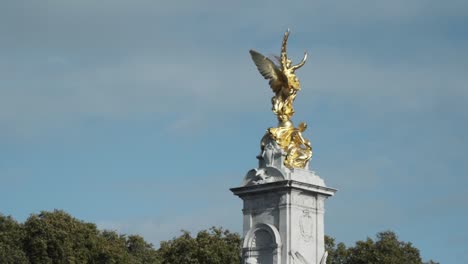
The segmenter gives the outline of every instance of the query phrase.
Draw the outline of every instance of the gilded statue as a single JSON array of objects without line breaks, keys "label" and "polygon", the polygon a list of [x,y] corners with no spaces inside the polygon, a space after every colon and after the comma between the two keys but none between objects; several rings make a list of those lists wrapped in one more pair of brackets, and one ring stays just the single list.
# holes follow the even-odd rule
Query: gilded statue
[{"label": "gilded statue", "polygon": [[260,73],[265,79],[269,80],[269,84],[274,93],[272,100],[272,110],[277,116],[279,122],[278,127],[268,129],[267,133],[262,141],[262,150],[263,150],[265,138],[270,138],[276,141],[276,142],[286,154],[284,165],[289,168],[305,168],[312,156],[312,148],[309,140],[305,139],[301,134],[308,126],[304,123],[300,123],[297,129],[292,123],[291,118],[294,113],[293,103],[298,92],[301,88],[300,83],[295,73],[295,71],[304,65],[307,59],[307,53],[305,53],[301,62],[297,65],[293,65],[291,60],[288,58],[286,48],[289,35],[289,30],[287,30],[283,38],[280,57],[275,57],[279,65],[275,64],[273,60],[253,50],[249,50],[252,58]]}]

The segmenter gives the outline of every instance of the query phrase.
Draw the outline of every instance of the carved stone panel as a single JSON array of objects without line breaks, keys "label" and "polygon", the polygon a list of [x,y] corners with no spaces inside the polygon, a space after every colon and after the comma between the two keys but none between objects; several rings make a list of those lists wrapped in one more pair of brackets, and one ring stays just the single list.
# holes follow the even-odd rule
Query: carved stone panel
[{"label": "carved stone panel", "polygon": [[299,225],[302,238],[305,242],[308,242],[312,240],[313,236],[314,227],[313,220],[313,213],[307,210],[303,210],[301,215],[299,219]]}]

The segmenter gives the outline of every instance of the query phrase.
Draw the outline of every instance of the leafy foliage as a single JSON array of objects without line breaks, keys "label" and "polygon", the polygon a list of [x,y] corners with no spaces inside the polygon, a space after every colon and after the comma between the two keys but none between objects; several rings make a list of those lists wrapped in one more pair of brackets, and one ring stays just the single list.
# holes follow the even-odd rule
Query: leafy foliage
[{"label": "leafy foliage", "polygon": [[153,249],[153,245],[145,241],[141,236],[135,235],[130,235],[126,241],[126,248],[130,255],[134,259],[134,263],[138,263],[147,264],[154,263],[152,264],[162,263],[159,255],[156,250]]},{"label": "leafy foliage", "polygon": [[327,264],[347,264],[348,252],[346,247],[344,243],[341,242],[336,245],[335,244],[335,239],[328,236],[325,236],[325,250],[329,252],[328,253]]},{"label": "leafy foliage", "polygon": [[61,210],[49,212],[44,211],[39,214],[32,214],[22,226],[10,217],[0,216],[0,263],[13,264],[19,263],[58,264],[65,263],[70,264],[87,263],[92,264],[96,263],[110,264],[114,263],[133,264],[160,263],[157,252],[150,244],[145,242],[142,237],[134,235],[127,237],[108,230],[101,231],[97,229],[96,225],[78,220]]},{"label": "leafy foliage", "polygon": [[414,264],[438,264],[431,260],[427,263],[423,263],[421,259],[419,250],[413,246],[410,242],[405,242],[399,241],[395,233],[390,231],[377,233],[377,240],[374,242],[370,237],[365,240],[356,242],[355,246],[348,248],[342,243],[335,244],[335,240],[327,236],[326,239],[326,249],[329,253],[329,257],[327,260],[327,264],[392,264],[397,263]]},{"label": "leafy foliage", "polygon": [[23,243],[25,239],[25,235],[24,228],[10,216],[6,217],[0,214],[0,263],[9,264],[23,264],[30,263],[23,249]]},{"label": "leafy foliage", "polygon": [[165,264],[185,263],[190,264],[203,264],[207,263],[214,264],[236,264],[240,263],[240,242],[241,240],[239,235],[220,228],[213,227],[208,230],[204,230],[199,232],[196,237],[192,237],[188,231],[181,231],[184,233],[179,237],[169,241],[161,242],[161,246],[159,250],[159,254],[163,260],[162,263]]},{"label": "leafy foliage", "polygon": [[[146,242],[141,236],[135,235],[126,236],[107,230],[102,231],[98,230],[95,224],[81,221],[60,210],[55,210],[51,212],[44,211],[38,214],[32,214],[23,224],[19,223],[10,216],[4,216],[0,214],[0,263],[6,264],[103,264],[240,264],[240,251],[241,239],[239,234],[215,227],[201,231],[193,238],[188,231],[182,231],[181,235],[171,240],[162,242],[158,250],[154,249],[152,244]],[[356,242],[354,246],[348,247],[342,243],[336,243],[334,238],[325,236],[325,246],[329,254],[326,264],[392,264],[396,263],[415,264],[439,264],[433,261],[422,262],[419,250],[409,242],[399,241],[395,233],[390,231],[377,233],[375,241],[370,238]]]}]

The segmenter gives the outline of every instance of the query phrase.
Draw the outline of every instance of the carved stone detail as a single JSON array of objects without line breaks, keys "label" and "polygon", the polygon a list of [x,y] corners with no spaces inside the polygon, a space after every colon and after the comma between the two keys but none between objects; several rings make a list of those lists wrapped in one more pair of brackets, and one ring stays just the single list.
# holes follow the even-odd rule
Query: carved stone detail
[{"label": "carved stone detail", "polygon": [[309,242],[313,237],[313,219],[310,211],[306,210],[303,210],[302,215],[300,218],[299,223],[301,234],[304,241]]},{"label": "carved stone detail", "polygon": [[260,168],[250,170],[244,178],[243,186],[256,185],[273,182],[283,180],[285,179],[283,172],[282,172],[276,168],[272,167],[258,167]]},{"label": "carved stone detail", "polygon": [[276,168],[280,170],[284,170],[285,166],[284,165],[284,161],[286,156],[286,152],[279,146],[275,140],[271,139],[268,133],[262,138],[261,143],[262,147],[260,155],[256,157],[259,161],[259,168],[268,167],[272,167]]}]

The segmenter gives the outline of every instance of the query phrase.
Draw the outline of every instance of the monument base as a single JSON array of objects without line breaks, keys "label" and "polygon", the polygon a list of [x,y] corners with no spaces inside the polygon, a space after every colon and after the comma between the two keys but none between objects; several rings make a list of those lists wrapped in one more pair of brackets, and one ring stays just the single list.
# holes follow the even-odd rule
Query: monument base
[{"label": "monument base", "polygon": [[303,169],[279,170],[273,167],[251,170],[246,176],[242,187],[232,188],[232,192],[243,200],[243,230],[242,263],[256,264],[319,264],[326,259],[324,240],[324,200],[336,193],[335,189],[326,187],[322,179],[313,172]]}]

